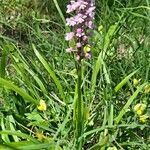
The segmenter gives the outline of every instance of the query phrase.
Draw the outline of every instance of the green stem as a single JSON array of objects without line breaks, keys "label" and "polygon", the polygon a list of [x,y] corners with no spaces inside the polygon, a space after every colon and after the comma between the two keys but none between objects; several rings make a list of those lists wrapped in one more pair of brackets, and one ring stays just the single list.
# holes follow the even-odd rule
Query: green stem
[{"label": "green stem", "polygon": [[81,150],[82,148],[82,139],[79,143],[78,140],[81,135],[82,135],[83,125],[83,121],[84,123],[83,118],[83,109],[82,94],[82,90],[81,86],[82,82],[82,71],[81,62],[78,62],[77,67],[77,73],[78,77],[77,82],[77,94],[76,109],[76,139],[77,143],[76,147],[77,145],[77,150]]}]

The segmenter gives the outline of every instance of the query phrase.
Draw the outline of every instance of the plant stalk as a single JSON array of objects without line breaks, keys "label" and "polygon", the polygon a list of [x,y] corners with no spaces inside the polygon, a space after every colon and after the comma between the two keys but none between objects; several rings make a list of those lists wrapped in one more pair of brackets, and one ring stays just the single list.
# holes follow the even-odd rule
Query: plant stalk
[{"label": "plant stalk", "polygon": [[82,140],[79,141],[81,142],[78,141],[80,136],[82,135],[83,127],[84,120],[83,119],[83,108],[82,93],[82,87],[81,89],[82,81],[82,68],[81,61],[77,63],[77,77],[78,75],[77,84],[77,93],[76,108],[76,112],[75,110],[76,116],[76,137],[77,145],[76,143],[77,149],[77,150],[81,150],[82,148]]}]

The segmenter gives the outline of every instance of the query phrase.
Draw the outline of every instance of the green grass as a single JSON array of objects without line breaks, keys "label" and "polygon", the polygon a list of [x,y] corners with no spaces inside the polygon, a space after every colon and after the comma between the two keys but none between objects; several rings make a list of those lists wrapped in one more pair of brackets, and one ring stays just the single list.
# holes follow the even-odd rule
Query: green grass
[{"label": "green grass", "polygon": [[[38,1],[30,0],[28,1],[6,0],[0,2],[0,80],[0,149],[5,150],[11,150],[15,149],[20,150],[74,150],[78,149],[93,150],[109,150],[115,147],[119,150],[146,150],[150,149],[150,104],[149,98],[150,92],[145,93],[145,86],[150,84],[150,4],[148,0],[131,0],[127,1],[121,0],[106,0],[96,1],[96,17],[95,22],[96,26],[93,37],[91,37],[92,47],[92,59],[88,61],[83,59],[82,64],[81,72],[77,71],[74,56],[65,52],[68,44],[64,39],[64,35],[67,29],[64,18],[68,17],[65,12],[67,1],[55,0]],[[140,122],[140,117],[134,111],[134,106],[139,103],[143,103],[147,106],[143,113],[149,116],[145,122]],[[40,100],[44,100],[47,106],[46,112],[38,110]],[[133,84],[133,78],[140,79],[138,85]],[[82,95],[77,95],[81,92],[80,87],[82,90]],[[79,74],[81,78],[77,81]],[[79,97],[81,101],[78,101]]]}]

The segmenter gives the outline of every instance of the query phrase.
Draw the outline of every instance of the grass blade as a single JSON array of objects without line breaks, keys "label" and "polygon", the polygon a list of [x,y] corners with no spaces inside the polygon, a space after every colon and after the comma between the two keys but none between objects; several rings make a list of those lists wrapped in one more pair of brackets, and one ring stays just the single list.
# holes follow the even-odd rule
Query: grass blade
[{"label": "grass blade", "polygon": [[38,103],[38,101],[37,101],[33,98],[27,93],[22,89],[15,85],[13,83],[2,78],[0,78],[0,86],[5,87],[8,89],[12,90],[16,92],[21,95],[24,99],[25,100],[26,100],[32,103],[37,105]]},{"label": "grass blade", "polygon": [[60,82],[56,76],[55,72],[51,69],[46,61],[36,49],[34,45],[32,44],[33,49],[35,54],[40,61],[44,67],[48,72],[51,77],[55,83],[60,93],[61,97],[62,98],[65,103],[66,101],[63,89]]},{"label": "grass blade", "polygon": [[6,57],[7,57],[5,49],[3,49],[0,63],[0,77],[4,78],[5,77],[5,73],[6,61]]},{"label": "grass blade", "polygon": [[101,53],[100,53],[97,60],[93,69],[92,75],[91,86],[92,84],[91,91],[91,95],[93,95],[96,85],[96,82],[97,76],[101,67],[102,67],[102,63],[103,61],[102,60]]},{"label": "grass blade", "polygon": [[115,92],[118,92],[128,81],[138,70],[137,70],[133,72],[123,79],[115,88]]},{"label": "grass blade", "polygon": [[147,83],[145,83],[143,84],[137,88],[137,89],[129,99],[125,105],[122,109],[119,114],[115,119],[116,124],[118,124],[121,120],[123,116],[126,112],[129,107],[133,101],[137,96],[139,92],[141,92],[143,88],[144,88]]},{"label": "grass blade", "polygon": [[65,25],[66,23],[66,22],[63,14],[58,4],[57,0],[53,0],[54,3],[57,9],[62,20]]},{"label": "grass blade", "polygon": [[21,137],[25,139],[27,139],[35,143],[39,143],[37,140],[28,135],[17,131],[3,130],[4,131],[0,131],[0,134],[13,135],[17,135],[15,136]]}]

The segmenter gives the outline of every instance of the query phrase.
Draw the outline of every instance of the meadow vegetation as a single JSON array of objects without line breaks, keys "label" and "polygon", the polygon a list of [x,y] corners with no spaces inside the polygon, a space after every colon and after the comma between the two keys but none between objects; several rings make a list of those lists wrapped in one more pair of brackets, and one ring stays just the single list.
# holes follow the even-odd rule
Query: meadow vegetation
[{"label": "meadow vegetation", "polygon": [[[95,0],[96,6],[95,27],[94,32],[90,39],[91,43],[92,58],[90,60],[82,59],[82,72],[81,77],[82,85],[82,121],[77,120],[78,112],[79,108],[77,106],[78,101],[77,96],[78,87],[77,82],[78,76],[76,66],[76,61],[73,55],[65,52],[68,45],[64,38],[68,28],[65,23],[65,18],[67,18],[66,9],[69,0],[0,0],[0,150],[98,150],[150,150],[150,0]],[[76,123],[82,126],[83,130],[79,138],[75,136]]]}]

